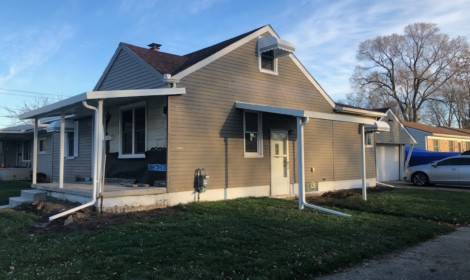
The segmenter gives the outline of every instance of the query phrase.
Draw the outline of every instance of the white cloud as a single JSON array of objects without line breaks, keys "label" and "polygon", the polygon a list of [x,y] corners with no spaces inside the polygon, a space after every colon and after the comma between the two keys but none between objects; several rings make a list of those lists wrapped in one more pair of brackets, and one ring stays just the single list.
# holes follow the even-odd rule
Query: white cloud
[{"label": "white cloud", "polygon": [[49,29],[29,28],[25,28],[10,34],[5,35],[0,38],[0,64],[5,65],[6,72],[0,69],[0,84],[12,79],[26,69],[36,67],[41,65],[51,58],[59,49],[66,40],[72,36],[73,32],[71,26],[65,25],[60,27],[54,27]]}]

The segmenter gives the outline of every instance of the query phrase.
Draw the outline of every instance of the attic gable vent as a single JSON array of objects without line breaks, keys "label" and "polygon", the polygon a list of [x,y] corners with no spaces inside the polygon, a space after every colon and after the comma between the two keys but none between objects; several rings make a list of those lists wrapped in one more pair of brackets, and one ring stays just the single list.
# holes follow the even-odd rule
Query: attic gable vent
[{"label": "attic gable vent", "polygon": [[285,40],[280,39],[273,36],[267,36],[265,37],[260,37],[258,40],[258,53],[261,54],[267,52],[273,51],[274,58],[276,58],[288,55],[294,52],[295,50],[295,46],[291,43]]}]

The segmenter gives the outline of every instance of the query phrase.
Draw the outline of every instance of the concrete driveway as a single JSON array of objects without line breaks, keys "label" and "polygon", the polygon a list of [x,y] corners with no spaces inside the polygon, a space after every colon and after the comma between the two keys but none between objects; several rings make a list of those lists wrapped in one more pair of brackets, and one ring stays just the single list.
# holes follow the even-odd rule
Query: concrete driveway
[{"label": "concrete driveway", "polygon": [[470,249],[470,227],[463,227],[450,234],[441,236],[406,250],[388,255],[381,258],[365,262],[344,272],[318,278],[318,279],[329,280],[379,279],[384,280],[410,279],[411,280],[417,279],[438,280],[444,279],[451,280],[470,279],[470,267],[469,263]]},{"label": "concrete driveway", "polygon": [[427,186],[421,187],[415,186],[411,183],[406,182],[402,181],[390,181],[386,182],[382,182],[384,183],[399,188],[420,189],[440,190],[455,191],[461,191],[470,192],[470,186],[458,185],[453,186],[449,185],[437,185]]}]

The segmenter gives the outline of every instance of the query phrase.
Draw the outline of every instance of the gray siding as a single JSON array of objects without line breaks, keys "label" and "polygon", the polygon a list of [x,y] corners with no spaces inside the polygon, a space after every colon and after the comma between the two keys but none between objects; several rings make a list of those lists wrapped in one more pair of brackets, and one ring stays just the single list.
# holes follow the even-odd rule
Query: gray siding
[{"label": "gray siding", "polygon": [[[168,152],[168,183],[170,192],[188,191],[193,189],[193,176],[195,168],[205,168],[210,176],[210,188],[258,186],[270,185],[269,129],[295,127],[294,119],[286,120],[277,120],[266,113],[263,118],[264,130],[263,134],[264,158],[244,158],[243,125],[242,111],[234,109],[234,102],[239,101],[322,112],[332,113],[332,108],[289,57],[279,58],[279,75],[261,73],[258,69],[258,59],[255,54],[257,40],[253,40],[203,68],[183,78],[179,86],[187,88],[187,95],[169,97]],[[349,124],[315,120],[307,125],[309,141],[306,164],[309,180],[313,177],[329,180],[361,179],[360,164],[360,145],[357,124]],[[293,138],[289,140],[291,182],[296,182],[296,146]],[[368,177],[375,177],[375,149],[368,150]],[[317,169],[314,174],[310,174],[311,165]]]},{"label": "gray siding", "polygon": [[155,88],[159,87],[163,85],[161,74],[146,64],[133,54],[121,48],[113,64],[109,66],[109,70],[97,90],[119,90],[132,89]]},{"label": "gray siding", "polygon": [[[43,173],[47,175],[47,178],[51,179],[52,177],[52,168],[53,146],[53,134],[51,133],[39,133],[38,138],[38,139],[42,139],[45,138],[46,140],[46,149],[45,153],[39,153],[38,151],[37,168],[37,172],[39,172]],[[39,146],[39,142],[38,140],[38,144]]]},{"label": "gray siding", "polygon": [[405,129],[401,124],[398,119],[397,120],[389,110],[386,117],[381,120],[388,123],[390,127],[390,131],[386,132],[378,133],[376,138],[376,142],[382,144],[413,144],[411,137],[407,133]]},{"label": "gray siding", "polygon": [[[83,177],[91,177],[92,158],[91,158],[93,146],[92,137],[92,118],[85,118],[83,119],[79,119],[78,147],[78,157],[71,159],[64,159],[64,182],[74,182],[76,176]],[[57,132],[53,134],[53,166],[52,170],[53,176],[53,181],[57,182],[59,178],[60,150],[60,134]]]},{"label": "gray siding", "polygon": [[417,148],[424,149],[426,149],[426,136],[431,135],[431,133],[426,132],[408,127],[407,129],[417,142],[418,143],[414,146]]}]

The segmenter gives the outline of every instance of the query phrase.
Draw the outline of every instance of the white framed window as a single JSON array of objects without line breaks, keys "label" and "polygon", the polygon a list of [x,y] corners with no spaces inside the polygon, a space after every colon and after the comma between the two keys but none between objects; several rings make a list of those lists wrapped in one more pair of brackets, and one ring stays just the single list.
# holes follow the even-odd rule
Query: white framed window
[{"label": "white framed window", "polygon": [[31,140],[24,140],[22,144],[22,161],[27,162],[31,161]]},{"label": "white framed window", "polygon": [[369,148],[374,147],[373,137],[373,133],[365,133],[364,143],[365,147]]},{"label": "white framed window", "polygon": [[271,51],[267,51],[258,53],[259,65],[259,70],[264,73],[275,74],[273,75],[278,75],[278,59],[274,57],[274,52],[272,49]]},{"label": "white framed window", "polygon": [[119,158],[144,158],[147,145],[147,127],[146,106],[146,102],[140,102],[138,103],[132,104],[120,107],[120,147]]},{"label": "white framed window", "polygon": [[42,138],[38,139],[38,152],[39,154],[43,154],[47,153],[47,145],[46,138]]},{"label": "white framed window", "polygon": [[77,157],[78,157],[78,147],[79,131],[79,123],[80,122],[76,121],[74,123],[74,127],[73,131],[67,131],[65,134],[65,155],[66,159],[73,159]]},{"label": "white framed window", "polygon": [[263,157],[263,146],[262,123],[262,112],[244,111],[243,118],[244,140],[244,157]]}]

